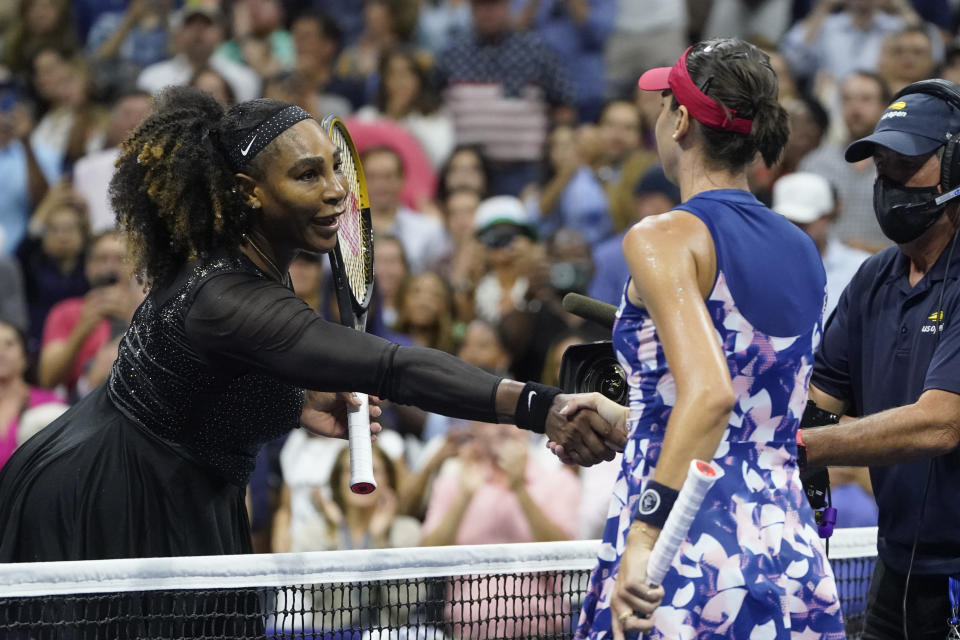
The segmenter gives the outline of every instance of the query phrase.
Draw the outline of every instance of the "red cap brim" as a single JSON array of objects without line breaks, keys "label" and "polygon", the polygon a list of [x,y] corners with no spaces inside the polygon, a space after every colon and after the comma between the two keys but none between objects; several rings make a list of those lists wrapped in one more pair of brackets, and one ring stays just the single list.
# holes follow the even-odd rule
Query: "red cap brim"
[{"label": "red cap brim", "polygon": [[638,81],[638,85],[640,89],[648,91],[662,91],[670,88],[668,82],[668,78],[671,71],[672,67],[661,67],[648,70],[641,75]]}]

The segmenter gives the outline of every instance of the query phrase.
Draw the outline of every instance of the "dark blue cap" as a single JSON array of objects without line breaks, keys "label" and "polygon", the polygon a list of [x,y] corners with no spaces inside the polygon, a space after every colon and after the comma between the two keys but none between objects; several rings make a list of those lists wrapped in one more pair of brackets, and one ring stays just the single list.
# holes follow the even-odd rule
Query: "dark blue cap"
[{"label": "dark blue cap", "polygon": [[661,166],[656,164],[644,172],[635,185],[633,191],[635,197],[650,193],[660,193],[666,196],[675,204],[679,204],[681,201],[680,189],[666,177]]},{"label": "dark blue cap", "polygon": [[847,147],[844,158],[849,162],[856,162],[872,156],[874,152],[874,146],[878,144],[903,155],[912,156],[924,155],[931,152],[948,141],[952,135],[960,131],[960,112],[949,103],[938,97],[923,93],[913,93],[902,96],[887,107],[871,135],[854,142]]}]

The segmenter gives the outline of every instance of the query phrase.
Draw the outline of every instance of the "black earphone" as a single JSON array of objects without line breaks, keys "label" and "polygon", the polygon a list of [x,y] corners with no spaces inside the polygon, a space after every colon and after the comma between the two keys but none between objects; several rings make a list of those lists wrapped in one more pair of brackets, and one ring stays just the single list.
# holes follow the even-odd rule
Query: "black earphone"
[{"label": "black earphone", "polygon": [[[955,132],[945,143],[941,157],[940,187],[942,195],[928,202],[904,207],[904,213],[932,210],[960,195],[960,189],[957,184],[960,179],[960,132]],[[894,102],[902,96],[921,93],[936,97],[947,102],[960,112],[960,85],[943,79],[927,79],[910,84],[897,92],[893,99]],[[905,580],[902,608],[902,622],[904,638],[908,639],[907,618],[907,600],[911,575],[927,500],[928,493],[933,473],[933,459],[929,459],[927,475],[920,504],[920,511],[911,551],[910,560]],[[943,331],[942,306],[954,249],[958,235],[956,231],[950,243],[943,279],[940,288],[937,305],[938,321],[938,330],[935,335],[938,344]]]}]

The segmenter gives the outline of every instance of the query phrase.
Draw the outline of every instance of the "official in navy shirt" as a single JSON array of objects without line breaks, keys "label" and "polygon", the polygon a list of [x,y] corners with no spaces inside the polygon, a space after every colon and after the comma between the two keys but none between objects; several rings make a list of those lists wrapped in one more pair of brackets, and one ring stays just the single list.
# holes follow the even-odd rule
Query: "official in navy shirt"
[{"label": "official in navy shirt", "polygon": [[[849,284],[826,325],[811,382],[810,399],[823,410],[860,419],[801,432],[809,465],[868,465],[879,510],[878,560],[871,587],[863,639],[903,639],[905,628],[910,640],[946,638],[949,614],[948,576],[960,573],[960,351],[960,249],[954,250],[960,212],[960,198],[935,204],[936,197],[960,186],[960,152],[941,181],[941,155],[946,158],[957,142],[945,142],[960,131],[960,86],[942,81],[927,81],[906,87],[883,114],[873,134],[849,145],[845,159],[855,162],[872,156],[879,172],[874,195],[874,210],[883,233],[897,244],[866,260]],[[941,96],[921,91],[957,91],[956,104]],[[905,625],[902,612],[907,573],[910,577]],[[916,539],[915,558],[910,557]]]}]

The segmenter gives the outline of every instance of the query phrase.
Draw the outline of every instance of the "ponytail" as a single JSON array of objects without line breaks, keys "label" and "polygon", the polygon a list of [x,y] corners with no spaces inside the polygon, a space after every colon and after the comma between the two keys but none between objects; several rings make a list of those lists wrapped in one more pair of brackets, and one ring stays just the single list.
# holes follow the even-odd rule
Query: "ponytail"
[{"label": "ponytail", "polygon": [[[702,91],[725,108],[734,111],[737,117],[754,120],[749,134],[711,128],[699,123],[698,127],[704,138],[704,146],[707,158],[715,167],[737,171],[743,170],[759,153],[768,167],[777,162],[789,135],[788,116],[778,101],[778,81],[767,54],[753,45],[738,39],[715,39],[698,43],[692,47],[687,55],[686,63],[691,79]],[[672,108],[678,108],[679,104],[674,97]]]},{"label": "ponytail", "polygon": [[789,136],[789,126],[788,115],[786,111],[775,97],[764,97],[760,101],[750,135],[757,150],[768,168],[772,167],[780,158]]}]

